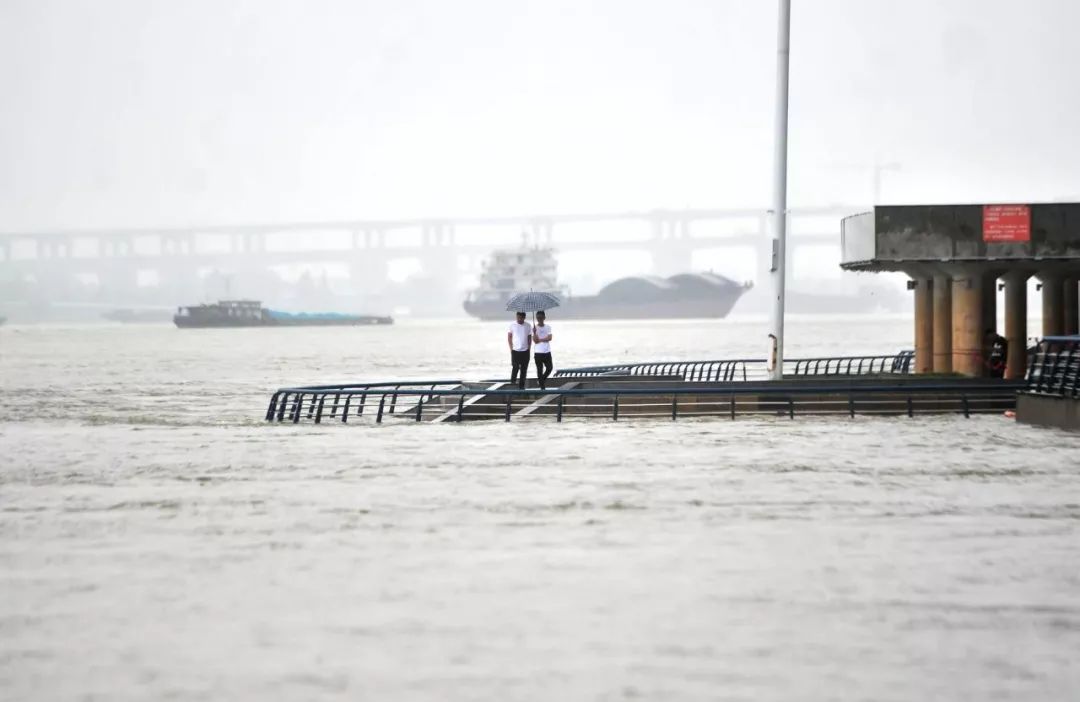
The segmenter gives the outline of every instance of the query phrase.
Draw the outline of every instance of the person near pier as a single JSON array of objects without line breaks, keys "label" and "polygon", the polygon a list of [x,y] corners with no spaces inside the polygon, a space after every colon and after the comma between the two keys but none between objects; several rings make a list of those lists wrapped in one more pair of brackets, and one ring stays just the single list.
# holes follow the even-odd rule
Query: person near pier
[{"label": "person near pier", "polygon": [[510,324],[507,336],[508,344],[510,348],[512,368],[510,383],[517,383],[519,389],[524,389],[526,381],[529,362],[530,351],[532,343],[532,325],[528,323],[524,312],[517,312],[515,321]]},{"label": "person near pier", "polygon": [[544,311],[537,311],[536,316],[536,324],[533,329],[534,354],[538,383],[541,390],[546,390],[546,381],[552,371],[553,367],[550,345],[552,338],[551,326],[545,323],[546,315]]},{"label": "person near pier", "polygon": [[985,335],[986,361],[989,376],[995,378],[1003,378],[1007,364],[1008,344],[1007,339],[999,334],[993,329],[987,329]]}]

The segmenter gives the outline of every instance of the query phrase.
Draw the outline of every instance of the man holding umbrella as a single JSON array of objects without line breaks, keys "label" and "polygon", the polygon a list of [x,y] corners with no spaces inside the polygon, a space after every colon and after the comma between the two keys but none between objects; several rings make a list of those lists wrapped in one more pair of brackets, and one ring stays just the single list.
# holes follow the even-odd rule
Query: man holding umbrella
[{"label": "man holding umbrella", "polygon": [[512,371],[510,378],[510,384],[517,382],[519,389],[524,389],[530,358],[530,352],[532,340],[532,325],[526,322],[526,313],[519,310],[516,314],[516,320],[510,324],[507,339],[511,351]]}]

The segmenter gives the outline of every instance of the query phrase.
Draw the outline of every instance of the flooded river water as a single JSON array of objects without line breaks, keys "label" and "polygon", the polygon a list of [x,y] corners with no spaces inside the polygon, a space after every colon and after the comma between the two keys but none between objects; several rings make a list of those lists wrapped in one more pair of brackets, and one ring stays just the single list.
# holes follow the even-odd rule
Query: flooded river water
[{"label": "flooded river water", "polygon": [[[1021,426],[1001,416],[585,422],[272,425],[261,421],[270,392],[280,385],[410,377],[477,378],[508,372],[504,325],[464,321],[404,323],[387,328],[179,330],[166,326],[0,327],[0,700],[143,699],[755,700],[1076,699],[1080,676],[1080,435]],[[553,314],[555,367],[615,361],[763,356],[765,325],[757,320],[561,324]],[[899,318],[796,318],[789,323],[788,356],[894,352],[910,346],[911,321]]]}]

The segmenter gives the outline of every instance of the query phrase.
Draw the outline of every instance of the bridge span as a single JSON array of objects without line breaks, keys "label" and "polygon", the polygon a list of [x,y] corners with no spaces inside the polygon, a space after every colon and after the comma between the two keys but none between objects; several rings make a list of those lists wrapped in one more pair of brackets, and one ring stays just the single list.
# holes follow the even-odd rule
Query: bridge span
[{"label": "bridge span", "polygon": [[[554,246],[564,259],[588,252],[619,253],[646,252],[652,268],[640,272],[667,275],[692,270],[695,251],[728,250],[734,255],[754,258],[757,278],[770,261],[770,211],[758,208],[730,209],[661,209],[619,212],[515,216],[309,221],[280,223],[70,230],[18,231],[0,233],[0,279],[45,283],[61,298],[75,277],[108,280],[113,288],[133,287],[141,275],[164,281],[179,294],[191,295],[210,268],[229,275],[259,275],[283,266],[331,264],[347,266],[351,289],[374,296],[388,286],[390,262],[412,258],[421,274],[448,292],[460,290],[462,280],[476,274],[480,260],[494,249],[527,243]],[[840,265],[840,219],[865,208],[834,205],[790,210],[789,214],[789,243],[793,260],[804,246],[832,248]],[[233,288],[233,293],[255,295],[259,292]]]}]

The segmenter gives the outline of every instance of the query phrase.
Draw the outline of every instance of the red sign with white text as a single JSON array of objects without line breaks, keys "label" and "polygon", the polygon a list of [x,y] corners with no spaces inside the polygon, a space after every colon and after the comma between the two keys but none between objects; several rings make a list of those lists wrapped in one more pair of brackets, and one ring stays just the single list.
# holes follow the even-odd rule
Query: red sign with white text
[{"label": "red sign with white text", "polygon": [[1030,241],[1030,205],[984,205],[983,210],[983,241],[989,243],[1002,243],[1025,242]]}]

